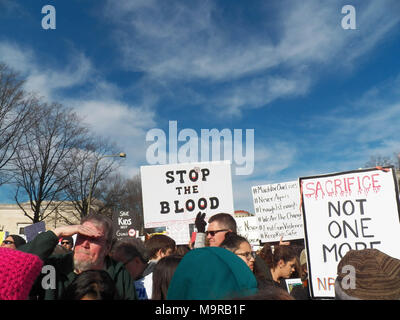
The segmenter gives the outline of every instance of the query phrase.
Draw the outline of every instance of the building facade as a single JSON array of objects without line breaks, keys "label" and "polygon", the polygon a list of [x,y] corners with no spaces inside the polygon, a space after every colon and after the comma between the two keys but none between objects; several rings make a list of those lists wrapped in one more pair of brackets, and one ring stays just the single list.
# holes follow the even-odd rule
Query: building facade
[{"label": "building facade", "polygon": [[[16,204],[0,204],[0,232],[8,232],[8,234],[13,234],[24,235],[24,228],[32,224],[32,219],[25,215],[24,211]],[[79,224],[80,219],[78,212],[74,209],[72,205],[68,203],[60,205],[55,209],[56,203],[48,208],[50,209],[43,212],[43,216],[47,216],[43,221],[45,222],[47,231],[53,229],[59,226],[71,224]],[[29,203],[23,203],[22,206],[27,213],[32,217],[34,216]]]}]

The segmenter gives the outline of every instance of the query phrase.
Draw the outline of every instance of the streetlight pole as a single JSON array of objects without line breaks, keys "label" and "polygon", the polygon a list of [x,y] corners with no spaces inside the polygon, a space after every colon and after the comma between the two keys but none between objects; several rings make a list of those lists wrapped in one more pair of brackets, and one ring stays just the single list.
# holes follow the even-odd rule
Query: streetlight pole
[{"label": "streetlight pole", "polygon": [[91,213],[90,212],[91,200],[92,197],[93,181],[95,175],[96,169],[97,171],[97,166],[100,160],[107,157],[117,157],[126,158],[126,153],[121,152],[121,153],[113,155],[105,155],[97,159],[92,169],[90,179],[90,186],[88,198],[88,205],[87,214]]}]

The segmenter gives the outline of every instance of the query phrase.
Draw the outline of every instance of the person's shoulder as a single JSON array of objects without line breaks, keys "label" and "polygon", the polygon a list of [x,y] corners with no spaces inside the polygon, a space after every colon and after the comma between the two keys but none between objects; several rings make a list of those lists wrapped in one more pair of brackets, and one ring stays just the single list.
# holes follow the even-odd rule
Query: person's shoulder
[{"label": "person's shoulder", "polygon": [[124,266],[122,262],[117,261],[108,256],[107,255],[105,259],[107,271],[110,275],[114,275],[123,272],[128,272]]},{"label": "person's shoulder", "polygon": [[294,286],[290,294],[294,299],[299,300],[309,300],[310,298],[309,294],[308,289],[303,286]]},{"label": "person's shoulder", "polygon": [[72,271],[73,271],[73,252],[69,252],[67,253],[63,253],[53,254],[46,259],[45,261],[45,265],[51,265],[55,267],[57,271],[60,271],[67,274],[68,273]]}]

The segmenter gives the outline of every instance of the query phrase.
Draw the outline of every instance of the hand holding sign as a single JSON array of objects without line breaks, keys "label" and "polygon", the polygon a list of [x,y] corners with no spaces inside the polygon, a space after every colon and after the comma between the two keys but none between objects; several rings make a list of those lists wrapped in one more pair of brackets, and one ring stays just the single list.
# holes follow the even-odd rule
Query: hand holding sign
[{"label": "hand holding sign", "polygon": [[279,245],[290,245],[290,241],[283,241],[283,236],[280,237]]}]

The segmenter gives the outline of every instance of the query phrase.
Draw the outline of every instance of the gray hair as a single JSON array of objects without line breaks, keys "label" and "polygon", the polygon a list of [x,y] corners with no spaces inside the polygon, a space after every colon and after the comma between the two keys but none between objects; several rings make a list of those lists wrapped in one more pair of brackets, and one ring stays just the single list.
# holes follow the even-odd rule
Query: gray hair
[{"label": "gray hair", "polygon": [[82,218],[81,223],[82,224],[85,222],[91,222],[96,225],[101,227],[104,231],[106,242],[106,244],[110,245],[112,244],[113,236],[113,224],[111,219],[104,215],[103,215],[96,213],[92,213]]},{"label": "gray hair", "polygon": [[143,242],[139,239],[131,238],[133,239],[125,239],[116,241],[111,250],[111,255],[115,260],[118,256],[120,257],[124,257],[125,261],[130,260],[138,256],[143,263],[147,263],[149,259],[148,251],[145,247]]}]

